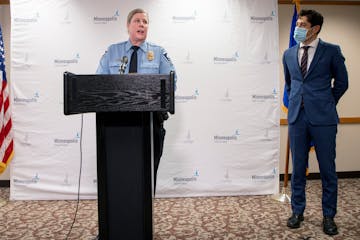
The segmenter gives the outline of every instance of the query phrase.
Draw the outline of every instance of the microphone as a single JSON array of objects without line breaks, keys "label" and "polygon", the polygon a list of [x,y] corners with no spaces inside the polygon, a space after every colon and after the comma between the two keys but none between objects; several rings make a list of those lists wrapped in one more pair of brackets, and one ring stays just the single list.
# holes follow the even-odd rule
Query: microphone
[{"label": "microphone", "polygon": [[121,60],[121,64],[119,70],[120,74],[124,74],[125,72],[125,70],[127,66],[128,60],[127,56],[123,56]]}]

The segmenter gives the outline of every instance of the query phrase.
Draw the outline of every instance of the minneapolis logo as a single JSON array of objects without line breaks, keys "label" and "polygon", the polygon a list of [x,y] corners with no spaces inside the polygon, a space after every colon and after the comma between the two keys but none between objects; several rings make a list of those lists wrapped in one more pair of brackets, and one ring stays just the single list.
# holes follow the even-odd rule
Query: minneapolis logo
[{"label": "minneapolis logo", "polygon": [[266,175],[252,175],[251,178],[252,181],[261,182],[266,182],[271,181],[275,179],[275,175],[273,172],[272,174]]},{"label": "minneapolis logo", "polygon": [[190,144],[192,144],[194,141],[191,135],[191,131],[189,129],[186,135],[185,140],[183,140],[183,143]]},{"label": "minneapolis logo", "polygon": [[62,184],[64,186],[71,186],[71,184],[69,180],[69,176],[67,172],[64,179],[64,180]]},{"label": "minneapolis logo", "polygon": [[221,99],[220,100],[220,101],[227,102],[231,102],[232,101],[232,97],[231,99],[229,91],[230,90],[226,89],[225,93]]},{"label": "minneapolis logo", "polygon": [[230,177],[229,171],[228,167],[225,172],[223,182],[226,183],[231,183],[232,181]]},{"label": "minneapolis logo", "polygon": [[40,15],[37,11],[37,13],[33,15],[35,16],[27,17],[15,17],[14,19],[14,23],[18,25],[20,24],[23,25],[32,24],[37,23],[39,18],[40,18]]},{"label": "minneapolis logo", "polygon": [[272,181],[277,178],[275,177],[278,176],[277,172],[278,172],[276,167],[274,167],[271,171],[271,173],[267,175],[252,175],[250,176],[252,181],[259,182],[267,182]]},{"label": "minneapolis logo", "polygon": [[269,16],[250,16],[250,19],[252,23],[260,23],[260,24],[264,23],[268,21],[273,21],[273,17],[275,16],[275,11],[272,11]]},{"label": "minneapolis logo", "polygon": [[14,178],[13,180],[14,184],[20,185],[24,185],[35,184],[39,182],[40,180],[39,175],[38,177],[38,173],[36,173],[36,175],[30,179],[22,179]]},{"label": "minneapolis logo", "polygon": [[173,177],[173,183],[176,185],[181,185],[179,184],[183,185],[188,184],[192,182],[196,182],[200,176],[200,174],[198,169],[196,169],[193,175],[194,176],[184,177]]},{"label": "minneapolis logo", "polygon": [[264,136],[259,140],[262,141],[267,142],[276,141],[277,138],[279,134],[278,129],[278,125],[274,124],[274,126],[273,127],[269,127],[264,129],[263,132],[262,136]]},{"label": "minneapolis logo", "polygon": [[234,133],[235,134],[229,135],[214,135],[213,139],[215,143],[229,143],[238,141],[240,136],[240,130],[238,129],[236,129]]},{"label": "minneapolis logo", "polygon": [[222,57],[216,56],[213,58],[214,64],[226,64],[234,62],[237,62],[239,58],[239,54],[237,50],[232,56],[226,57]]},{"label": "minneapolis logo", "polygon": [[119,10],[116,10],[114,14],[111,16],[99,17],[101,16],[94,16],[93,19],[94,24],[106,24],[110,22],[114,22],[118,21],[119,14]]},{"label": "minneapolis logo", "polygon": [[185,58],[184,63],[187,64],[192,64],[193,62],[192,58],[191,57],[190,52],[189,50]]},{"label": "minneapolis logo", "polygon": [[19,139],[21,144],[27,146],[31,146],[31,142],[29,138],[29,133],[25,133],[23,138],[21,138]]},{"label": "minneapolis logo", "polygon": [[224,13],[222,17],[222,21],[225,23],[231,22],[231,17],[228,12],[228,9],[225,9]]},{"label": "minneapolis logo", "polygon": [[176,103],[183,103],[191,101],[193,101],[197,100],[199,96],[199,92],[198,89],[195,89],[194,93],[191,95],[175,95],[175,99]]},{"label": "minneapolis logo", "polygon": [[269,64],[271,63],[271,59],[269,59],[269,55],[267,50],[264,54],[262,60],[261,58],[257,59],[257,61],[255,62],[262,64]]},{"label": "minneapolis logo", "polygon": [[179,16],[173,16],[172,18],[173,22],[178,23],[183,23],[191,21],[195,21],[197,16],[197,13],[195,9],[193,13],[189,15]]},{"label": "minneapolis logo", "polygon": [[60,23],[63,24],[71,24],[72,22],[70,15],[70,14],[69,10],[67,10],[63,18],[62,18]]},{"label": "minneapolis logo", "polygon": [[67,146],[71,144],[77,144],[79,142],[80,138],[80,133],[77,133],[75,137],[73,138],[68,139],[56,138],[54,140],[54,145],[57,146]]},{"label": "minneapolis logo", "polygon": [[78,64],[80,57],[79,53],[77,53],[74,58],[66,59],[55,59],[54,62],[55,66],[60,67],[68,66],[72,64]]},{"label": "minneapolis logo", "polygon": [[278,98],[278,95],[276,90],[275,87],[271,94],[253,94],[251,97],[253,102],[260,102],[271,101],[276,102]]},{"label": "minneapolis logo", "polygon": [[23,52],[25,53],[21,53],[15,54],[18,56],[13,58],[15,59],[12,60],[12,67],[17,68],[20,70],[28,69],[32,66],[31,61],[29,61],[29,53],[27,52]]},{"label": "minneapolis logo", "polygon": [[33,96],[34,97],[29,98],[19,97],[15,96],[14,99],[14,104],[18,105],[22,105],[34,103],[37,103],[40,97],[40,96],[38,92],[35,92]]}]

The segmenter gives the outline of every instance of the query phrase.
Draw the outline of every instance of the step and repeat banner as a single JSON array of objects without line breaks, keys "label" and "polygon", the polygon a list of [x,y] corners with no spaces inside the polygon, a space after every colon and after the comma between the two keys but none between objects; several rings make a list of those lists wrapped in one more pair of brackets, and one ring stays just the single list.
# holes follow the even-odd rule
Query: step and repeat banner
[{"label": "step and repeat banner", "polygon": [[127,40],[126,18],[129,11],[139,7],[148,11],[150,19],[148,40],[164,47],[176,67],[177,81],[175,113],[165,124],[166,131],[165,147],[158,174],[156,197],[181,197],[273,194],[279,191],[279,114],[281,94],[279,90],[278,0],[171,0],[125,0],[121,1],[109,0],[104,1],[86,0],[11,0],[11,86],[15,148],[15,156],[11,164],[11,182],[10,197],[15,200],[30,199],[77,199],[79,175],[81,167],[81,199],[97,198],[95,114],[64,116],[63,111],[63,72],[68,71],[78,74],[94,74],[102,55],[110,44]]}]

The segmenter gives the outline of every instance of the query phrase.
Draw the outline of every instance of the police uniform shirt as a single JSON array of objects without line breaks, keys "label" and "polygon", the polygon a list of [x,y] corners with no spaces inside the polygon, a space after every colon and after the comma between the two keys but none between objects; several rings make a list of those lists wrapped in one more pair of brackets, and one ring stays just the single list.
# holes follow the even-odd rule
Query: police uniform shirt
[{"label": "police uniform shirt", "polygon": [[[176,71],[164,48],[154,44],[145,41],[139,46],[138,53],[137,73],[142,74],[168,74],[172,71]],[[127,66],[124,73],[127,74],[129,71],[129,66],[131,55],[133,51],[130,40],[110,45],[109,47],[101,59],[96,74],[119,74],[119,70],[124,56],[128,58]]]}]

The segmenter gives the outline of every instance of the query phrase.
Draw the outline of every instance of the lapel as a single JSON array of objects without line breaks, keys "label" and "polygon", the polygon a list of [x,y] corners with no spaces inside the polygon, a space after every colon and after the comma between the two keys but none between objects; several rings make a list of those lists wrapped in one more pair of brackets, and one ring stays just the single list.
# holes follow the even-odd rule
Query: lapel
[{"label": "lapel", "polygon": [[314,69],[317,65],[318,62],[325,51],[326,47],[324,46],[324,42],[320,39],[319,38],[319,42],[315,52],[314,57],[310,65],[309,69],[306,74],[304,78],[305,79]]},{"label": "lapel", "polygon": [[291,56],[291,60],[297,67],[294,68],[297,70],[297,74],[298,74],[302,75],[300,65],[299,67],[298,53],[300,45],[299,44],[295,45],[292,49]]}]

